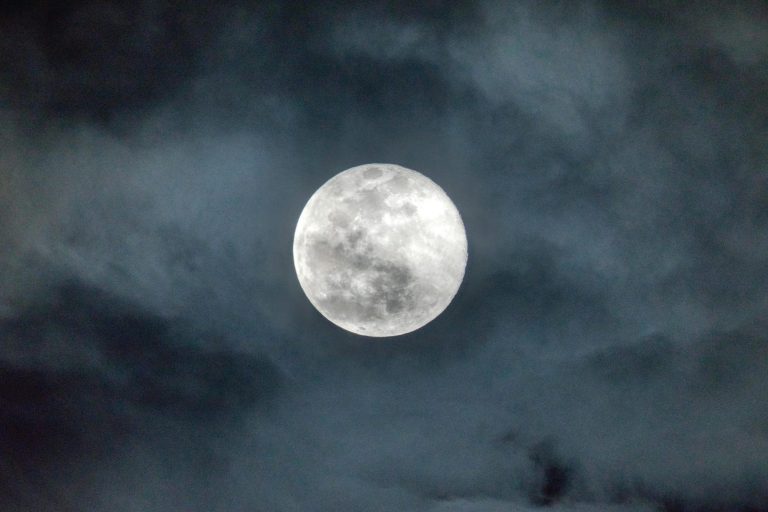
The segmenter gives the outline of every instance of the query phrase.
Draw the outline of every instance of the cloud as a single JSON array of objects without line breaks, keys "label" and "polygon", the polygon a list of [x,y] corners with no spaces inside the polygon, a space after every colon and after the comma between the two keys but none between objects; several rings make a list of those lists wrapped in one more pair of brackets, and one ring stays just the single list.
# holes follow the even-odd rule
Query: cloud
[{"label": "cloud", "polygon": [[[494,500],[467,501],[461,500],[459,501],[447,502],[438,506],[431,510],[443,512],[523,512],[538,510],[538,508],[529,506]],[[638,511],[653,510],[646,505],[616,506],[602,504],[598,505],[582,504],[570,504],[552,507],[549,509],[554,511],[563,510],[567,510],[573,512],[579,512],[602,511],[609,512],[613,510]]]},{"label": "cloud", "polygon": [[[702,7],[488,2],[417,5],[362,3],[348,9],[285,3],[251,7],[232,2],[219,8],[199,3],[180,13],[161,3],[72,5],[59,13],[35,6],[4,12],[0,120],[0,388],[3,458],[0,480],[10,510],[320,510],[686,510],[763,507],[768,499],[765,325],[767,263],[765,163],[763,17],[746,15],[748,2],[712,12]],[[388,161],[423,171],[443,187],[457,204],[467,227],[470,256],[465,283],[444,315],[415,333],[376,344],[337,330],[308,305],[294,277],[290,251],[294,224],[308,196],[336,171],[367,161]]]},{"label": "cloud", "polygon": [[[47,509],[69,501],[74,483],[111,457],[115,467],[101,471],[118,474],[133,455],[122,454],[124,446],[146,446],[147,438],[163,432],[158,427],[172,428],[181,439],[236,423],[247,410],[268,408],[281,387],[281,372],[266,358],[205,348],[182,326],[116,298],[100,290],[71,281],[48,293],[43,300],[23,313],[0,324],[0,334],[4,342],[0,385],[2,448],[5,455],[2,485],[21,495],[17,497],[20,506],[42,502]],[[163,450],[173,449],[175,441],[164,439]],[[12,497],[4,498],[5,507],[18,501]],[[54,476],[68,466],[68,477]],[[184,454],[185,461],[197,455]],[[75,494],[78,503],[84,498]]]}]

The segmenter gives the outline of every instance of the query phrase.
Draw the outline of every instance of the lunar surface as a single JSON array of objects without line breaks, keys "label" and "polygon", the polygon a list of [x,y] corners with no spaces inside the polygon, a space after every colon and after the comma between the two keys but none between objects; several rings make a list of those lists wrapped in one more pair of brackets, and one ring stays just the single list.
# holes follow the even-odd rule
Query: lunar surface
[{"label": "lunar surface", "polygon": [[311,303],[331,322],[349,331],[362,335],[379,337],[400,335],[422,327],[443,312],[455,295],[463,279],[467,258],[467,241],[463,223],[457,209],[442,189],[427,177],[415,171],[393,164],[367,164],[343,171],[324,184],[308,201],[297,223],[293,248],[294,263],[300,284]]}]

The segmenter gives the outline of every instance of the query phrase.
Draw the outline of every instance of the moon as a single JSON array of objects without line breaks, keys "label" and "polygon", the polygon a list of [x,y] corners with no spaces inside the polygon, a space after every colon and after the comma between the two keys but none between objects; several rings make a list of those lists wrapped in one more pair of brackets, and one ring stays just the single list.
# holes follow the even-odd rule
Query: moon
[{"label": "moon", "polygon": [[413,331],[427,324],[444,311],[458,291],[464,276],[468,253],[465,229],[458,210],[442,188],[419,172],[395,164],[364,164],[341,172],[322,185],[311,197],[302,211],[295,230],[293,249],[294,264],[299,282],[308,299],[320,313],[337,326],[360,335],[376,337],[398,336]]}]

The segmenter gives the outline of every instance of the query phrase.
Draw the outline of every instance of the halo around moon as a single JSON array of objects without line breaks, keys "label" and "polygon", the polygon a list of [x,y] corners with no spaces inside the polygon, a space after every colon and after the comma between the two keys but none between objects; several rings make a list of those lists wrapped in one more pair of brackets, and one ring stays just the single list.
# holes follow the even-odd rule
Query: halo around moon
[{"label": "halo around moon", "polygon": [[346,170],[333,177],[314,193],[301,213],[294,236],[293,255],[297,277],[305,294],[318,311],[334,324],[356,334],[379,337],[401,335],[422,327],[443,312],[456,294],[463,279],[467,260],[467,238],[459,212],[444,191],[427,177],[415,171],[394,164],[366,164]]}]

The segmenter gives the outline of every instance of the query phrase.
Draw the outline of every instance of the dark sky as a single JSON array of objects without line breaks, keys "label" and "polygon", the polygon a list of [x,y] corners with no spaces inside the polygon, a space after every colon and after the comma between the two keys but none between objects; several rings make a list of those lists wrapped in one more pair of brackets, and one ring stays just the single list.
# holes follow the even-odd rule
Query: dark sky
[{"label": "dark sky", "polygon": [[[768,510],[768,10],[764,2],[524,2],[392,1],[388,2],[80,1],[3,2],[0,11],[0,499],[1,511],[173,512],[412,511],[438,512],[565,511],[755,512]],[[422,330],[394,339],[366,339],[337,329],[312,308],[296,281],[291,254],[294,225],[309,195],[337,172],[366,162],[390,162],[418,170],[442,186],[462,213],[470,245],[465,281],[449,309]]]}]

